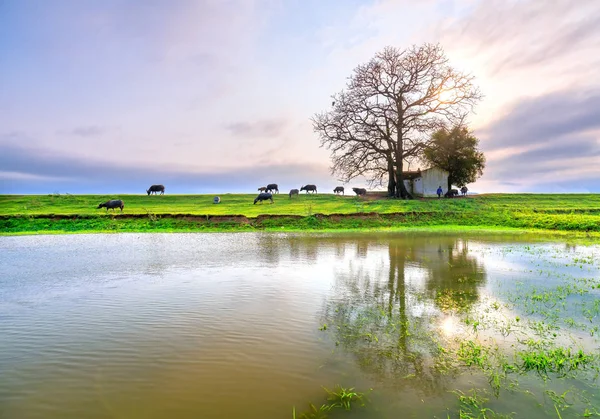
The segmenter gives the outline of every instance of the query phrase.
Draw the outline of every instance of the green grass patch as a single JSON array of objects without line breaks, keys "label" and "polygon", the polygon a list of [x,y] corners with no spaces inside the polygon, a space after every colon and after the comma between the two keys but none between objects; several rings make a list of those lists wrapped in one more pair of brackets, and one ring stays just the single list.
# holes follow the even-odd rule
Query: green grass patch
[{"label": "green grass patch", "polygon": [[[493,194],[454,199],[426,199],[422,200],[370,199],[325,194],[315,195],[301,195],[291,199],[285,194],[275,195],[275,203],[253,204],[254,194],[224,194],[220,204],[212,204],[212,195],[166,195],[162,196],[130,195],[53,195],[32,196],[0,195],[0,234],[41,233],[115,232],[185,232],[276,230],[297,231],[370,230],[417,228],[441,226],[546,230],[600,234],[600,195]],[[96,209],[98,203],[117,198],[125,200],[124,213]]]}]

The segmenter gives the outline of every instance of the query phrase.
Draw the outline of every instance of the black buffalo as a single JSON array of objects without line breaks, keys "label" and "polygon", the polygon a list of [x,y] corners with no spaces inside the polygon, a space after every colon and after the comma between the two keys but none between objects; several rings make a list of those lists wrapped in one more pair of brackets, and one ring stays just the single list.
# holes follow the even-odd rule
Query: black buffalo
[{"label": "black buffalo", "polygon": [[337,187],[332,191],[337,194],[340,193],[344,194],[344,187],[340,186]]},{"label": "black buffalo", "polygon": [[263,202],[261,201],[270,200],[272,204],[273,202],[272,194],[270,193],[261,193],[255,198],[254,203],[255,204],[258,202]]},{"label": "black buffalo", "polygon": [[124,206],[124,202],[121,200],[110,200],[104,203],[100,203],[97,208],[97,209],[105,207],[108,212],[108,209],[113,209],[113,212],[115,208],[120,208],[122,213]]},{"label": "black buffalo", "polygon": [[266,190],[265,192],[271,193],[276,192],[274,193],[279,193],[278,186],[277,184],[269,184],[266,186]]},{"label": "black buffalo", "polygon": [[362,188],[352,188],[355,193],[357,196],[366,195],[367,191],[366,189]]},{"label": "black buffalo", "polygon": [[463,196],[466,196],[468,191],[468,188],[465,186],[464,185],[461,189],[461,192]]},{"label": "black buffalo", "polygon": [[297,195],[299,194],[299,190],[297,189],[291,189],[289,193],[289,196],[291,199],[292,195]]},{"label": "black buffalo", "polygon": [[165,188],[163,185],[153,185],[146,191],[149,196],[152,193],[157,194],[155,193],[160,192],[162,196],[164,194]]},{"label": "black buffalo", "polygon": [[459,195],[459,191],[456,189],[451,189],[445,193],[444,196],[448,198],[453,198]]},{"label": "black buffalo", "polygon": [[258,190],[260,192],[265,192],[267,188],[265,187],[259,187]]},{"label": "black buffalo", "polygon": [[305,185],[300,188],[300,191],[306,191],[306,193],[310,193],[308,192],[311,191],[314,193],[317,193],[317,189],[316,185]]}]

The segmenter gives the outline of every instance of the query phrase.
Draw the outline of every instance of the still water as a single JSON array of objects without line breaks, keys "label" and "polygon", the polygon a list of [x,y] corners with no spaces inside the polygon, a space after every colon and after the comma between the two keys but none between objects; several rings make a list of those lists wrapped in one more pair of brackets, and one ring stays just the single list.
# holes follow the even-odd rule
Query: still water
[{"label": "still water", "polygon": [[[597,374],[598,330],[600,307],[600,246],[574,245],[522,235],[359,234],[355,235],[236,234],[139,234],[0,237],[0,418],[292,418],[293,406],[298,417],[313,402],[317,407],[327,402],[325,390],[340,385],[365,393],[366,406],[346,411],[338,408],[327,413],[332,418],[456,418],[468,408],[460,395],[485,394],[486,408],[519,418],[578,417],[600,405]],[[491,386],[488,372],[455,359],[465,341],[481,342],[517,364],[516,348],[528,340],[546,341],[550,335],[550,344],[584,351],[593,358],[584,372],[562,376],[511,370],[500,386]]]}]

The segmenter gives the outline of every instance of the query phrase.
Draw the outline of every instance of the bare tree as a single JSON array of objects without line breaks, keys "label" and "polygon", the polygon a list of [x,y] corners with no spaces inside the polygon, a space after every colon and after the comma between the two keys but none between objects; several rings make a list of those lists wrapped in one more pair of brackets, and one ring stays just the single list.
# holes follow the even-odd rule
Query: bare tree
[{"label": "bare tree", "polygon": [[375,182],[388,176],[388,191],[391,196],[406,198],[410,196],[404,185],[402,171],[407,160],[420,157],[431,140],[431,133],[449,124],[454,125],[465,117],[481,97],[479,90],[474,85],[472,76],[457,71],[450,67],[441,45],[427,44],[402,51],[388,46],[367,63],[358,66],[350,77],[345,90],[333,95],[332,110],[315,114],[312,119],[314,131],[319,134],[322,145],[331,151],[333,165],[331,170],[348,180],[361,174]]}]

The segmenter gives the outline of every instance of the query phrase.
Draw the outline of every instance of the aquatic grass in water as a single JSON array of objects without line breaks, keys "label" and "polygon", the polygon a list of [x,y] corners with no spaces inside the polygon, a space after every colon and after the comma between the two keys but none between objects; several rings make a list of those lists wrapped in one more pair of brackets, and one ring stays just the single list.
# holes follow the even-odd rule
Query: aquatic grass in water
[{"label": "aquatic grass in water", "polygon": [[[313,403],[309,403],[309,411],[302,413],[298,416],[298,419],[327,419],[328,417],[327,412],[332,409],[329,405],[325,404],[317,408]],[[296,418],[295,407],[293,413],[293,418]]]},{"label": "aquatic grass in water", "polygon": [[[504,414],[498,413],[485,406],[489,400],[489,397],[485,397],[485,393],[479,392],[474,389],[467,394],[459,390],[455,390],[453,393],[457,395],[460,405],[458,413],[459,419],[506,419],[513,418],[516,413],[512,412],[508,414]],[[448,418],[451,416],[448,413]]]},{"label": "aquatic grass in water", "polygon": [[326,388],[324,388],[328,395],[328,400],[332,407],[340,407],[346,410],[350,410],[354,404],[361,406],[365,406],[363,399],[365,394],[356,392],[354,388],[347,389],[342,387],[338,385],[334,390],[329,390]]},{"label": "aquatic grass in water", "polygon": [[516,354],[520,359],[520,364],[519,366],[522,371],[535,371],[543,377],[547,378],[549,373],[553,373],[563,377],[569,373],[580,369],[584,369],[593,364],[597,361],[597,356],[586,354],[580,349],[574,354],[570,348],[553,348],[545,350],[541,349],[536,349],[529,351],[521,351]]},{"label": "aquatic grass in water", "polygon": [[[365,407],[365,394],[357,391],[353,388],[345,388],[339,385],[337,385],[332,391],[324,387],[323,388],[327,394],[327,401],[318,407],[312,403],[309,403],[309,410],[296,417],[299,419],[325,419],[329,417],[327,413],[334,409],[342,409],[348,411],[355,407]],[[293,409],[293,418],[296,418],[295,406]]]},{"label": "aquatic grass in water", "polygon": [[488,363],[488,356],[489,348],[482,346],[482,345],[471,340],[467,341],[460,342],[460,347],[457,353],[458,360],[462,361],[466,366],[476,366],[482,369],[485,369]]}]

